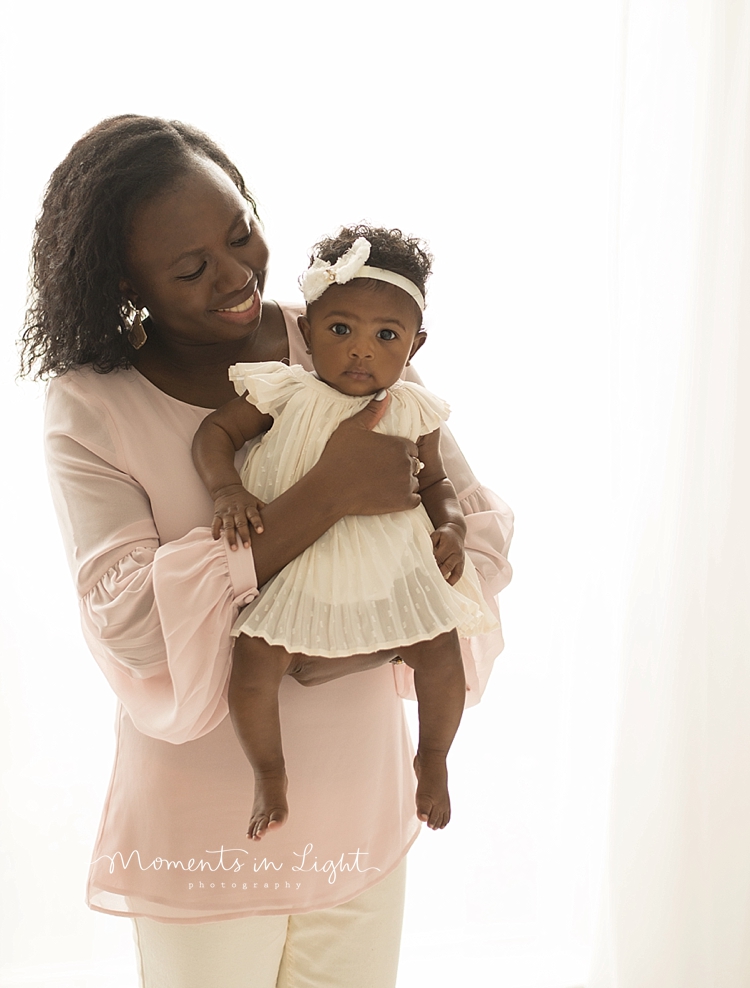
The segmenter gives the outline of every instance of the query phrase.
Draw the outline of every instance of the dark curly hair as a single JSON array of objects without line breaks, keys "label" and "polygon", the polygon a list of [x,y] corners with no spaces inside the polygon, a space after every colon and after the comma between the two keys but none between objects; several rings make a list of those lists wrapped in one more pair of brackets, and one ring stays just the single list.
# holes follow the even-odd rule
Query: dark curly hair
[{"label": "dark curly hair", "polygon": [[433,259],[428,251],[425,243],[417,238],[405,236],[401,230],[370,226],[366,224],[359,224],[351,227],[342,227],[334,237],[323,239],[313,247],[313,254],[310,260],[311,265],[317,256],[329,263],[335,263],[353,244],[360,236],[365,238],[371,243],[371,249],[367,264],[397,273],[412,281],[425,296],[426,283],[431,273]]},{"label": "dark curly hair", "polygon": [[138,206],[173,186],[189,169],[197,156],[207,159],[220,166],[255,210],[255,204],[239,171],[223,151],[202,132],[178,121],[128,114],[105,119],[78,140],[50,178],[36,225],[31,256],[29,298],[21,341],[21,374],[44,378],[61,374],[72,368],[89,365],[102,374],[131,364],[132,349],[127,340],[126,305],[119,284],[125,273],[125,251],[129,225]]}]

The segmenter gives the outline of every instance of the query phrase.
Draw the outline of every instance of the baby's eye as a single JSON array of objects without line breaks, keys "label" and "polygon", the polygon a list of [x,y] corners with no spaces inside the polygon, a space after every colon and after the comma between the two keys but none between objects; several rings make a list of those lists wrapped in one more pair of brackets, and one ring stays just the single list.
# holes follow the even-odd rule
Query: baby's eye
[{"label": "baby's eye", "polygon": [[388,341],[393,340],[397,338],[397,334],[393,330],[389,329],[382,329],[376,334],[378,338]]},{"label": "baby's eye", "polygon": [[349,327],[345,324],[337,323],[339,324],[335,324],[331,327],[331,331],[336,335],[342,336],[350,333]]}]

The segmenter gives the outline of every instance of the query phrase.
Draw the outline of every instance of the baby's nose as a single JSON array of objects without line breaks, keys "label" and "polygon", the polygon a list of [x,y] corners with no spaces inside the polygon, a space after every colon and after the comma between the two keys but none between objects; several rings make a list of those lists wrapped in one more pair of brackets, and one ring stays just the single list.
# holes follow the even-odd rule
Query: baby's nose
[{"label": "baby's nose", "polygon": [[373,356],[373,349],[371,341],[370,341],[365,338],[352,338],[350,349],[351,355],[361,358],[369,358]]}]

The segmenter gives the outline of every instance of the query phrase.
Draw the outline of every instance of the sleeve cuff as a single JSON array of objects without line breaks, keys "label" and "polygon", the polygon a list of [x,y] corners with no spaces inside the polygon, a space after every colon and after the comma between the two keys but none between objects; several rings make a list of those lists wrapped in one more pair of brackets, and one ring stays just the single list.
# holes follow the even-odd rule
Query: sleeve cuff
[{"label": "sleeve cuff", "polygon": [[234,591],[235,603],[240,606],[244,606],[258,595],[257,579],[252,548],[245,548],[241,543],[236,551],[231,550],[226,540],[222,540],[226,555],[230,581]]}]

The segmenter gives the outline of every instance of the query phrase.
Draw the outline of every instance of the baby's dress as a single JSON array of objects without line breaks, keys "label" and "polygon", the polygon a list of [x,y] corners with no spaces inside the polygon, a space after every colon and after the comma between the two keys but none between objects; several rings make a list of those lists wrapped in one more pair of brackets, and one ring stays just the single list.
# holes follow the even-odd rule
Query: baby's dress
[{"label": "baby's dress", "polygon": [[[346,516],[264,585],[258,597],[240,613],[231,634],[259,637],[288,651],[327,657],[346,656],[413,644],[454,628],[462,638],[496,629],[499,625],[484,602],[475,569],[467,556],[463,575],[452,588],[442,576],[435,561],[430,534],[434,528],[423,505],[393,514]],[[273,426],[250,451],[240,473],[244,486],[264,502],[271,502],[314,467],[335,427],[367,405],[373,396],[352,397],[338,392],[298,365],[267,362],[236,364],[228,371],[237,391],[262,412],[274,418]],[[400,381],[391,387],[388,409],[374,430],[414,440],[437,429],[450,413],[446,403],[418,385]]]}]

